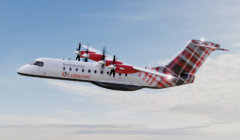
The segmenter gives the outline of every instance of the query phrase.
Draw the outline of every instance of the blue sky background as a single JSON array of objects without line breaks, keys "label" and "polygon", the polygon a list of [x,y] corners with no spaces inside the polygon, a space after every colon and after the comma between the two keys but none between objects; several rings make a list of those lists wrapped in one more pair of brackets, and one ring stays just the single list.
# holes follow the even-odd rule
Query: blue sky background
[{"label": "blue sky background", "polygon": [[[149,1],[143,0],[118,0],[114,1],[106,0],[99,1],[95,0],[71,0],[67,1],[59,0],[43,0],[39,1],[27,0],[1,0],[0,5],[0,71],[1,75],[0,86],[0,136],[10,139],[20,138],[25,139],[31,139],[35,136],[43,137],[49,139],[76,139],[80,138],[91,139],[103,138],[108,139],[157,139],[162,138],[173,139],[177,138],[182,139],[192,138],[197,139],[207,138],[218,139],[229,137],[239,139],[240,135],[235,131],[240,129],[239,120],[240,112],[238,106],[239,79],[240,60],[239,55],[240,37],[240,2],[236,0],[214,0],[210,1],[206,0],[193,1],[187,0],[175,0],[165,1],[153,0]],[[128,63],[143,66],[165,62],[182,50],[186,42],[192,38],[197,39],[203,38],[220,44],[225,48],[230,49],[230,52],[214,52],[197,75],[196,82],[192,85],[160,90],[154,90],[146,89],[134,92],[118,92],[102,89],[86,83],[71,82],[24,77],[16,74],[16,70],[21,66],[39,57],[68,58],[76,58],[73,53],[79,42],[90,45],[100,50],[106,45],[108,54],[116,54],[118,58]],[[14,131],[16,137],[10,134]]]}]

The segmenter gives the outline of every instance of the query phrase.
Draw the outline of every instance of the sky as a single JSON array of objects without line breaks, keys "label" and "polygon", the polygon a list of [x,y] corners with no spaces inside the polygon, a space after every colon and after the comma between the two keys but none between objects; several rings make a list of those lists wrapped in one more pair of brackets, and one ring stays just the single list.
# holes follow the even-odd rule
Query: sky
[{"label": "sky", "polygon": [[[43,0],[39,1],[27,0],[0,0],[0,7],[0,107],[0,137],[6,140],[36,140],[41,139],[50,140],[54,139],[63,140],[67,139],[72,140],[83,139],[87,140],[108,139],[118,140],[122,139],[157,140],[161,139],[200,140],[204,139],[221,140],[229,139],[236,140],[240,138],[240,55],[240,0],[199,0],[195,1],[189,0],[171,0],[167,1],[153,0],[103,0],[99,1],[95,0]],[[132,64],[143,67],[149,65],[162,65],[170,60],[183,49],[188,40],[201,38],[218,43],[224,48],[229,49],[229,52],[215,51],[206,61],[197,73],[193,84],[159,90],[147,89],[131,92],[114,91],[105,89],[86,83],[45,79],[34,78],[17,75],[16,70],[21,66],[32,61],[36,58],[45,57],[71,59],[75,58],[74,52],[80,42],[94,47],[100,50],[105,46],[110,55],[116,54],[117,58]]]}]

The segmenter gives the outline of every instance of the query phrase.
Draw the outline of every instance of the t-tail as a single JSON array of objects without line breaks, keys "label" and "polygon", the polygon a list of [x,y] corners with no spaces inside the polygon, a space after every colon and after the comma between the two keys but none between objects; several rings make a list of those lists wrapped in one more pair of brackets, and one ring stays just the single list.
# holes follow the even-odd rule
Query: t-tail
[{"label": "t-tail", "polygon": [[190,40],[186,45],[185,49],[179,54],[170,62],[167,65],[163,66],[155,67],[156,70],[164,73],[174,75],[175,77],[179,77],[180,81],[179,79],[176,83],[176,85],[180,85],[184,84],[191,83],[194,81],[195,75],[194,77],[195,74],[202,65],[207,58],[213,51],[218,50],[229,51],[220,47],[220,45],[215,43],[206,41],[198,40]]}]

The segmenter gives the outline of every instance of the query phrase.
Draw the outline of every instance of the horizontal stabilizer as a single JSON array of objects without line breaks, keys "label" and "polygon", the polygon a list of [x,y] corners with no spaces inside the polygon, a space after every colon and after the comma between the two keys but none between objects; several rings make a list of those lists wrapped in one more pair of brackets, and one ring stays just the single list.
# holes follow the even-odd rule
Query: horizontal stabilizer
[{"label": "horizontal stabilizer", "polygon": [[212,51],[216,50],[229,51],[229,50],[222,48],[220,48],[220,45],[212,42],[200,40],[192,40],[192,43],[197,46],[200,47],[204,48],[208,48],[212,50]]}]

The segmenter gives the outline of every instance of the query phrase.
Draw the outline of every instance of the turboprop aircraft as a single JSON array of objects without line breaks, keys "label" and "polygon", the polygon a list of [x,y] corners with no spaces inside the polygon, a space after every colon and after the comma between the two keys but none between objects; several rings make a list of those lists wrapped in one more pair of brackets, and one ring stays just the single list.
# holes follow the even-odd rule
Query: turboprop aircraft
[{"label": "turboprop aircraft", "polygon": [[[38,58],[31,63],[25,65],[18,69],[17,73],[21,75],[35,77],[56,79],[78,81],[85,82],[89,82],[101,87],[114,90],[132,91],[144,88],[149,88],[158,89],[172,87],[187,84],[193,83],[195,78],[195,74],[212,51],[219,50],[227,51],[226,49],[220,48],[220,45],[215,43],[202,40],[190,40],[186,45],[185,49],[181,52],[171,61],[167,65],[147,68],[142,68],[132,65],[126,63],[120,60],[117,60],[115,54],[113,57],[105,54],[106,50],[99,51],[91,47],[84,45],[82,46],[80,42],[79,45],[75,52],[76,56],[76,60],[67,60],[48,58]],[[89,62],[88,60],[91,60],[95,62]],[[83,61],[79,61],[82,57]],[[82,47],[86,49],[81,50]]]}]

